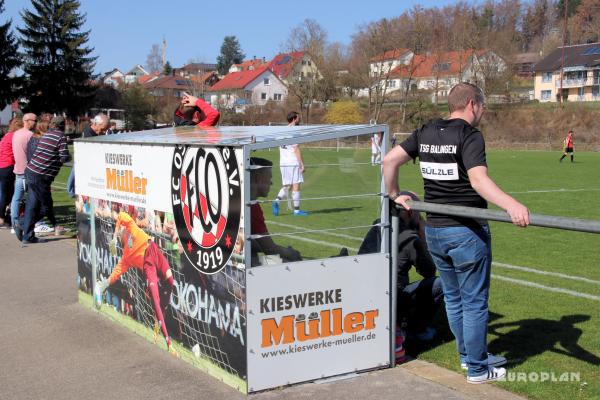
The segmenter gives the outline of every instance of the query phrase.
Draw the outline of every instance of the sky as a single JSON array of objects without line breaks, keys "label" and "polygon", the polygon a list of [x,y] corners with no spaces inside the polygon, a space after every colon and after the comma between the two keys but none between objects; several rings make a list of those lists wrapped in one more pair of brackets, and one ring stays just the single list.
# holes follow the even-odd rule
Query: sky
[{"label": "sky", "polygon": [[[254,2],[234,0],[225,1],[105,0],[80,0],[80,11],[86,15],[86,22],[83,29],[91,31],[88,46],[94,48],[93,55],[97,57],[95,72],[102,73],[118,68],[125,73],[137,64],[145,65],[147,56],[153,44],[160,44],[165,38],[167,45],[167,59],[173,67],[181,67],[191,60],[215,63],[224,37],[232,35],[236,36],[247,59],[255,57],[270,59],[280,52],[291,30],[307,19],[314,19],[326,30],[329,41],[349,45],[352,35],[361,25],[384,18],[394,18],[418,4],[424,7],[441,6],[453,3],[457,0],[416,1],[410,0],[372,0],[368,1],[318,0],[290,1],[258,0]],[[31,2],[27,0],[6,0],[5,11],[0,17],[0,23],[12,18],[12,28],[22,25],[20,11],[31,8]]]}]

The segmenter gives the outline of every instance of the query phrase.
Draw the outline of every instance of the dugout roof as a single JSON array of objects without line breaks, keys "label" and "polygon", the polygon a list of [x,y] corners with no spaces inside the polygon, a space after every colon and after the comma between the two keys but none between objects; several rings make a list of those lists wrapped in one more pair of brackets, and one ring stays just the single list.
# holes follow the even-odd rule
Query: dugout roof
[{"label": "dugout roof", "polygon": [[303,126],[241,126],[199,127],[193,126],[173,127],[135,132],[76,139],[76,141],[112,144],[157,145],[200,145],[247,146],[255,149],[273,147],[293,143],[302,143],[354,136],[387,131],[387,125],[305,125]]}]

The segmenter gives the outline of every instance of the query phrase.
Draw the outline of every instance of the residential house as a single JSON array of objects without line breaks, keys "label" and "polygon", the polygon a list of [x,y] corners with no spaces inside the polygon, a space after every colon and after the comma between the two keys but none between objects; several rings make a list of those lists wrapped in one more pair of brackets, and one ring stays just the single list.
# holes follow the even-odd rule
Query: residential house
[{"label": "residential house", "polygon": [[270,101],[283,101],[287,96],[288,91],[286,85],[271,71],[267,65],[255,69],[229,73],[209,89],[211,103],[227,108],[236,109],[236,111],[242,111],[246,106],[253,105],[263,105]]},{"label": "residential house", "polygon": [[493,74],[498,74],[506,69],[506,63],[492,51],[478,51],[469,50],[465,51],[450,51],[432,52],[421,55],[413,55],[407,64],[400,64],[392,70],[387,79],[380,80],[379,84],[385,86],[387,93],[408,88],[412,91],[420,90],[431,94],[431,101],[444,100],[453,86],[460,82],[471,82],[477,84],[481,87],[485,87],[485,80]]},{"label": "residential house", "polygon": [[116,88],[121,85],[124,81],[124,75],[118,68],[114,68],[114,69],[102,75],[100,79],[101,84],[107,85]]},{"label": "residential house", "polygon": [[244,61],[244,62],[237,64],[233,64],[229,69],[229,73],[234,72],[238,72],[246,70],[252,70],[262,66],[267,63],[266,62],[264,58],[260,59],[254,58],[253,59]]},{"label": "residential house", "polygon": [[206,63],[189,63],[184,66],[180,68],[174,68],[172,75],[181,77],[185,78],[189,78],[193,76],[199,77],[208,72],[217,71],[216,64]]},{"label": "residential house", "polygon": [[147,75],[143,75],[138,78],[137,81],[138,84],[142,84],[142,85],[146,83],[161,77],[161,74],[157,72],[153,72],[155,73],[150,73]]},{"label": "residential house", "polygon": [[[555,102],[559,100],[561,95],[560,90],[562,86],[562,98],[566,101],[600,101],[600,42],[587,44],[561,47],[554,50],[534,66],[534,98],[543,102]],[[561,81],[561,64],[563,73]]]},{"label": "residential house", "polygon": [[515,55],[512,59],[513,70],[516,75],[522,77],[526,78],[530,78],[534,76],[534,67],[536,63],[540,61],[541,57],[539,53],[535,52],[531,52],[527,53],[520,53]]},{"label": "residential house", "polygon": [[185,92],[193,94],[195,86],[195,84],[192,80],[176,76],[162,76],[146,82],[143,85],[148,91],[152,95],[156,97],[167,97],[182,98]]},{"label": "residential house", "polygon": [[402,65],[408,65],[414,56],[414,53],[408,49],[393,49],[380,54],[370,59],[369,68],[369,75],[372,77],[376,77],[388,75],[393,70]]},{"label": "residential house", "polygon": [[142,66],[138,64],[125,74],[124,79],[124,80],[126,84],[130,84],[136,82],[143,76],[151,75],[142,67]]},{"label": "residential house", "polygon": [[308,53],[304,51],[295,52],[279,54],[272,59],[268,65],[269,69],[282,81],[287,85],[295,81],[299,81],[306,78],[310,79],[316,76],[320,77],[321,75],[316,65]]}]

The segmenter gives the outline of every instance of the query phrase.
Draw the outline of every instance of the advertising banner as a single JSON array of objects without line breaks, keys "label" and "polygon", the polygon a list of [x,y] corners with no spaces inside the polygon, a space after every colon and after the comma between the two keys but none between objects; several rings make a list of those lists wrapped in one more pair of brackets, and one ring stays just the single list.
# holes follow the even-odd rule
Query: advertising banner
[{"label": "advertising banner", "polygon": [[247,276],[248,282],[247,300],[249,329],[248,334],[248,384],[249,392],[351,372],[374,368],[389,364],[389,261],[384,254],[370,254],[353,257],[351,261],[346,257],[300,262],[291,267],[285,265],[253,268]]},{"label": "advertising banner", "polygon": [[[242,216],[242,150],[230,147],[138,146],[76,142],[76,189],[78,196],[76,204],[78,232],[78,281],[83,298],[94,301],[97,307],[129,328],[163,346],[177,356],[198,366],[245,392],[246,364],[245,275]],[[95,259],[97,275],[92,277],[92,263]],[[97,293],[92,293],[92,281],[96,282]]]}]

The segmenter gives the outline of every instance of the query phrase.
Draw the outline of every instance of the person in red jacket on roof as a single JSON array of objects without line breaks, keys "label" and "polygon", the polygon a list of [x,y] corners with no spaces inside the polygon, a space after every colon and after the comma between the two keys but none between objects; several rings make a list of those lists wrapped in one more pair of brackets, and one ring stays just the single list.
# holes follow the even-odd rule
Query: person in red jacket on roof
[{"label": "person in red jacket on roof", "polygon": [[220,117],[220,113],[210,105],[203,100],[189,94],[185,93],[180,106],[175,110],[174,117],[174,122],[176,126],[194,125],[197,126],[215,126],[218,122]]}]

